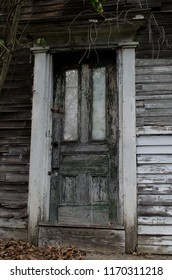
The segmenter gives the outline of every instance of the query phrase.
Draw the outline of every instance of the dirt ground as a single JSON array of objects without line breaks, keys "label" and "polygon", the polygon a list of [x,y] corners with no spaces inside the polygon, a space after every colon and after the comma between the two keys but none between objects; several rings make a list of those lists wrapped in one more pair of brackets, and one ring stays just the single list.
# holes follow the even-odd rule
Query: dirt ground
[{"label": "dirt ground", "polygon": [[132,254],[122,254],[118,253],[114,254],[110,253],[111,254],[99,253],[95,253],[97,252],[92,253],[85,250],[85,251],[75,247],[55,247],[49,246],[42,248],[40,248],[29,243],[18,240],[11,239],[9,240],[0,240],[0,260],[58,260],[172,260],[172,255],[161,255],[139,254],[136,253]]}]

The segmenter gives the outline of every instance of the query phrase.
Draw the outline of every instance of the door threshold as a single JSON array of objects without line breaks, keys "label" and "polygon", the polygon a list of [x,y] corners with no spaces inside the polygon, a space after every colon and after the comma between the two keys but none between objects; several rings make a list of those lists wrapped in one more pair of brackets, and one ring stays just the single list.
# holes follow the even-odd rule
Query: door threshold
[{"label": "door threshold", "polygon": [[86,228],[91,229],[109,229],[113,230],[111,229],[120,230],[124,230],[124,226],[122,225],[110,225],[106,226],[96,225],[79,225],[69,224],[65,224],[54,222],[39,222],[39,226],[49,227],[53,227],[70,228],[83,228],[88,229]]}]

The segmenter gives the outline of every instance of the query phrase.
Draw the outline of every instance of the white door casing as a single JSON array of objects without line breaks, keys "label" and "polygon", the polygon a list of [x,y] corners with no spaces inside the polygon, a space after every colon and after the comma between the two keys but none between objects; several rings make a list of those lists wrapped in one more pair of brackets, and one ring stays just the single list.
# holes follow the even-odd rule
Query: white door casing
[{"label": "white door casing", "polygon": [[[52,55],[49,51],[49,48],[39,48],[32,48],[35,58],[33,95],[32,122],[30,162],[29,185],[29,191],[28,212],[29,216],[28,231],[28,240],[36,245],[38,241],[38,227],[40,221],[48,222],[49,218],[50,186],[50,178],[49,173],[51,170],[52,148],[51,144],[52,130],[52,115],[51,110],[53,102],[53,78]],[[135,104],[135,51],[136,43],[131,42],[119,45],[117,57],[118,65],[118,73],[117,77],[119,101],[119,196],[120,222],[124,223],[126,236],[126,252],[130,253],[134,251],[137,243],[137,210],[136,197],[137,193],[136,188],[136,143]]]}]

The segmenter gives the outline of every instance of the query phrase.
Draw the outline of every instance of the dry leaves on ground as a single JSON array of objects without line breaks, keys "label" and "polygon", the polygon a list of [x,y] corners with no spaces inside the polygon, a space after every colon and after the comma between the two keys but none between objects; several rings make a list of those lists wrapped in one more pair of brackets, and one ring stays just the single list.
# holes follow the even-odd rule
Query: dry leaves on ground
[{"label": "dry leaves on ground", "polygon": [[7,260],[82,260],[85,255],[85,252],[81,251],[74,247],[61,247],[57,248],[57,247],[48,246],[44,248],[40,248],[32,245],[33,244],[28,243],[18,240],[11,239],[7,241],[0,240],[0,260],[4,259]]}]

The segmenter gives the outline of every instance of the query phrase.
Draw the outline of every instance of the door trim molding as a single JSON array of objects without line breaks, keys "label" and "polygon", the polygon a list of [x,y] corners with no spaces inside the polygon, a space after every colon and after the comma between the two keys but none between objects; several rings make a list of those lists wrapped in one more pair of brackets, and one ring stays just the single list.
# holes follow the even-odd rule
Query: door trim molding
[{"label": "door trim molding", "polygon": [[119,48],[117,58],[118,63],[117,67],[118,71],[117,80],[118,85],[119,105],[119,207],[121,220],[124,224],[125,230],[125,249],[126,253],[131,253],[136,250],[137,240],[137,195],[136,172],[136,117],[135,94],[135,48],[139,44],[132,42],[130,43],[126,43]]},{"label": "door trim molding", "polygon": [[[52,148],[51,144],[52,138],[52,114],[51,110],[53,102],[53,78],[52,55],[48,47],[38,47],[32,49],[35,58],[34,73],[32,120],[31,142],[30,163],[29,183],[28,220],[28,240],[34,244],[38,244],[38,227],[40,221],[49,222],[50,185],[50,176],[48,175],[51,171],[51,166]],[[117,77],[119,102],[119,206],[120,216],[119,223],[125,225],[125,249],[127,253],[131,253],[135,250],[137,243],[137,202],[136,173],[136,139],[135,86],[135,48],[138,43],[131,42],[119,45],[117,57],[118,64],[117,67],[118,73]]]},{"label": "door trim molding", "polygon": [[33,95],[32,118],[31,143],[30,160],[29,183],[29,190],[28,213],[29,217],[28,226],[28,239],[32,244],[37,244],[38,240],[38,225],[39,221],[48,221],[49,219],[50,176],[48,174],[51,170],[51,157],[52,149],[51,145],[52,133],[52,114],[51,110],[53,102],[53,85],[52,81],[53,79],[52,56],[49,52],[49,48],[44,48],[33,48],[31,49],[34,55],[34,74]]}]

